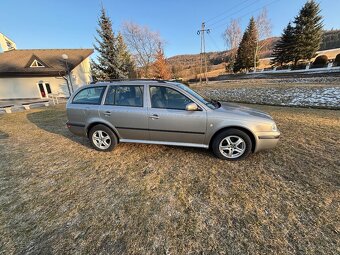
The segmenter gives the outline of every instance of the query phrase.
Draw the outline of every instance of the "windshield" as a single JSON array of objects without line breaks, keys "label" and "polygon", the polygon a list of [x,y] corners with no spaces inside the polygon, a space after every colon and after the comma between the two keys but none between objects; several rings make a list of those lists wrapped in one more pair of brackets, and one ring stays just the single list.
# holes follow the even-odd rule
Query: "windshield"
[{"label": "windshield", "polygon": [[183,84],[179,83],[176,83],[176,85],[187,92],[193,96],[201,102],[207,106],[212,109],[216,109],[220,107],[220,103],[218,101],[210,99],[203,97],[196,92],[191,89],[187,86]]}]

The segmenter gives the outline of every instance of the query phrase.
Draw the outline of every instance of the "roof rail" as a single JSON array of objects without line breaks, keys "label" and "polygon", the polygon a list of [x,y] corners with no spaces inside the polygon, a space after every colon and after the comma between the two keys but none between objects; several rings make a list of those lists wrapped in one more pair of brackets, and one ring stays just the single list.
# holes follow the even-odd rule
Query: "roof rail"
[{"label": "roof rail", "polygon": [[108,79],[106,80],[101,80],[93,81],[89,84],[95,84],[101,82],[107,82],[124,81],[153,81],[161,83],[166,83],[166,80],[152,79]]}]

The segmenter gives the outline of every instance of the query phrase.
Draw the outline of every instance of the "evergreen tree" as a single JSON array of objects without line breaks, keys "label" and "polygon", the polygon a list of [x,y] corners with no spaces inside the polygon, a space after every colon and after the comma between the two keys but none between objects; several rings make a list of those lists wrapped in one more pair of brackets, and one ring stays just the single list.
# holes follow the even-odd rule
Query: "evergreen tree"
[{"label": "evergreen tree", "polygon": [[294,20],[295,27],[294,31],[295,36],[294,53],[294,65],[296,65],[299,60],[303,59],[308,60],[314,57],[316,52],[319,48],[321,42],[322,36],[322,30],[323,26],[322,22],[322,18],[320,14],[320,9],[319,5],[313,0],[309,0],[303,7],[300,11],[298,16]]},{"label": "evergreen tree", "polygon": [[118,69],[118,74],[119,78],[131,78],[136,75],[135,74],[135,66],[132,58],[128,50],[121,33],[118,33],[118,35],[116,39],[116,43],[117,59],[118,57],[117,63],[119,64]]},{"label": "evergreen tree", "polygon": [[90,70],[93,81],[97,81],[98,79],[102,79],[103,76],[104,78],[104,76],[99,69],[98,69],[96,64],[94,60],[91,57],[90,64]]},{"label": "evergreen tree", "polygon": [[101,15],[98,22],[99,26],[97,30],[100,39],[96,38],[95,39],[98,45],[94,45],[95,49],[98,53],[97,61],[91,61],[91,73],[94,80],[101,79],[124,79],[130,77],[135,77],[135,67],[134,62],[130,54],[124,41],[123,37],[120,32],[116,37],[112,29],[112,23],[110,19],[106,14],[106,10],[102,7],[101,11]]},{"label": "evergreen tree", "polygon": [[291,24],[291,22],[289,22],[287,26],[284,30],[281,36],[281,37],[274,47],[272,56],[274,59],[270,62],[273,64],[278,64],[282,66],[284,63],[288,63],[294,60],[294,55],[293,51],[295,42],[295,33],[294,28]]},{"label": "evergreen tree", "polygon": [[257,45],[258,35],[255,21],[253,17],[251,17],[249,24],[244,33],[240,44],[237,53],[236,60],[234,66],[234,72],[237,72],[245,69],[248,70],[252,67],[254,67],[254,62],[255,53]]},{"label": "evergreen tree", "polygon": [[164,52],[160,44],[156,53],[155,60],[153,67],[154,69],[154,73],[155,77],[159,79],[163,79],[167,80],[171,78],[171,75],[169,67],[164,55]]},{"label": "evergreen tree", "polygon": [[95,39],[98,45],[94,45],[95,50],[98,52],[97,62],[92,62],[93,67],[98,75],[97,79],[116,79],[123,78],[119,69],[120,65],[116,48],[116,38],[112,29],[112,23],[110,19],[106,14],[106,10],[102,7],[101,11],[101,15],[98,22],[99,26],[96,30],[98,34],[100,39],[99,40],[96,36]]}]

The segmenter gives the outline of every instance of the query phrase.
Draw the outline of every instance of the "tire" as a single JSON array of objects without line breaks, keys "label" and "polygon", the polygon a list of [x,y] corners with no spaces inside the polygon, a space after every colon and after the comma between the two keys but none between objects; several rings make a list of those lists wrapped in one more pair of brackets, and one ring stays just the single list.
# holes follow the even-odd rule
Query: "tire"
[{"label": "tire", "polygon": [[96,150],[105,152],[112,151],[117,144],[118,140],[116,136],[110,128],[104,125],[100,124],[98,125],[97,125],[92,128],[91,129],[89,133],[89,139],[91,143],[91,144]]},{"label": "tire", "polygon": [[236,129],[228,129],[223,131],[217,135],[214,139],[212,143],[212,149],[214,154],[219,158],[225,160],[233,161],[245,159],[251,152],[252,142],[249,136],[244,132],[240,130]]}]

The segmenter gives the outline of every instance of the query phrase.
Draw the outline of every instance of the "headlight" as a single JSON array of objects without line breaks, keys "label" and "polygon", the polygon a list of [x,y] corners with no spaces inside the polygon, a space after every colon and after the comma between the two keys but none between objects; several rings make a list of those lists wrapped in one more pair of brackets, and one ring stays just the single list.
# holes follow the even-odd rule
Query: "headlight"
[{"label": "headlight", "polygon": [[276,132],[278,130],[276,124],[274,122],[272,125],[272,131]]}]

